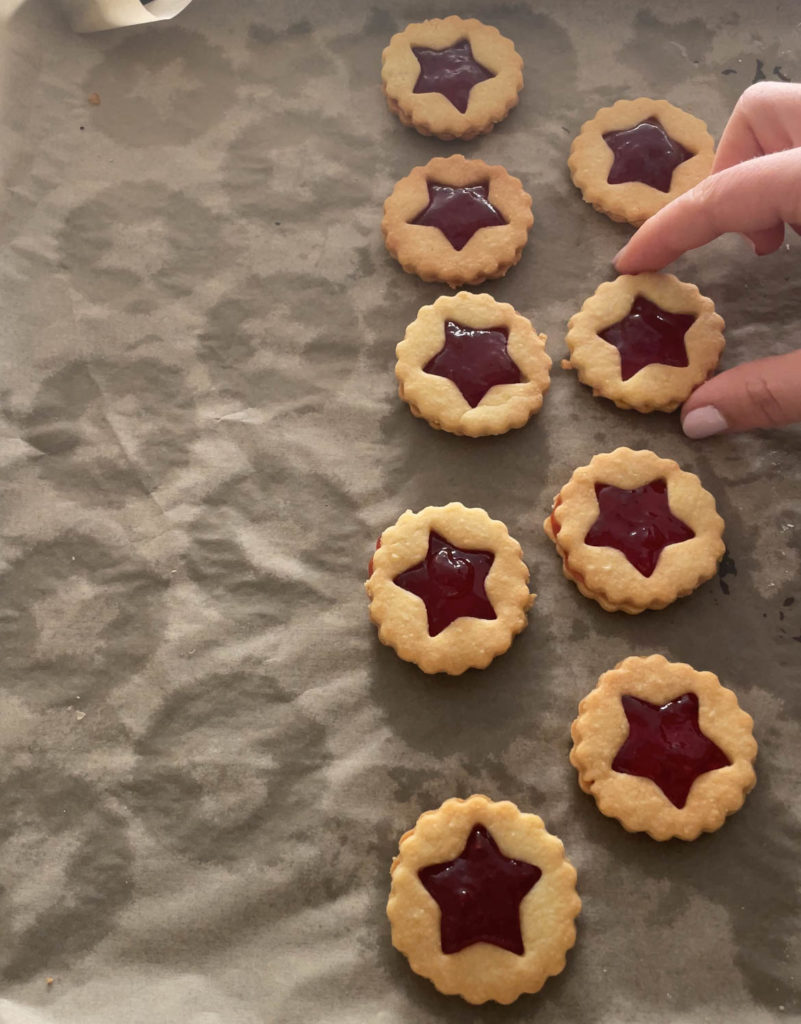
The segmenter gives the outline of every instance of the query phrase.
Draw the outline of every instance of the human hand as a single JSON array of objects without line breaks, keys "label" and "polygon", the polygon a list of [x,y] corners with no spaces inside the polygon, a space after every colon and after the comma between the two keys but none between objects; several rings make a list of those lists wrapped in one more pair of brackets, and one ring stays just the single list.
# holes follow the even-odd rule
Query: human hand
[{"label": "human hand", "polygon": [[[787,224],[801,235],[801,85],[763,82],[746,89],[738,101],[721,139],[710,176],[662,209],[642,225],[615,258],[614,265],[620,274],[659,270],[686,251],[698,247],[727,232],[736,230],[748,238],[758,256],[773,252],[781,246]],[[682,410],[682,427],[689,437],[700,438],[723,432],[781,425],[801,420],[801,350],[785,355],[761,359],[724,372],[701,385],[685,403]]]}]

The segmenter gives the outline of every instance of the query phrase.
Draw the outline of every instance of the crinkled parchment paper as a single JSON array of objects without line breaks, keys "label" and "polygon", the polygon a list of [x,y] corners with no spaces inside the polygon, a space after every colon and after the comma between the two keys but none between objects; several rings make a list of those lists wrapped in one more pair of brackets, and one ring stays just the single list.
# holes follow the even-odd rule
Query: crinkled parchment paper
[{"label": "crinkled parchment paper", "polygon": [[[795,3],[484,3],[467,9],[513,38],[527,65],[521,105],[490,135],[462,145],[417,136],[387,111],[379,86],[380,49],[409,21],[453,12],[453,4],[197,0],[173,21],[84,37],[73,33],[58,4],[28,0],[9,19],[1,40],[3,205],[0,216],[2,543],[0,547],[0,1023],[5,1024],[308,1024],[512,1021],[760,1024],[797,1018],[801,1005],[801,592],[801,431],[792,429],[690,443],[674,417],[620,412],[559,369],[566,319],[611,271],[610,259],[630,232],[585,206],[565,172],[569,141],[594,110],[623,96],[659,95],[694,111],[718,137],[737,95],[757,77],[801,79],[799,16]],[[554,382],[539,418],[511,435],[472,441],[437,432],[412,417],[395,393],[393,348],[420,307],[444,290],[406,275],[385,252],[379,230],[382,200],[413,165],[460,150],[506,166],[532,194],[536,221],[521,263],[488,289],[548,333]],[[396,840],[422,811],[476,790],[540,813],[577,866],[584,910],[566,972],[514,1006],[471,1008],[413,975],[390,944],[384,909]],[[628,835],[580,792],[566,756],[576,703],[619,658],[656,652],[717,672],[756,719],[759,782],[743,808],[716,834],[685,845]],[[453,500],[483,506],[521,541],[538,597],[527,631],[488,670],[453,679],[428,678],[378,644],[361,589],[374,539],[404,510]],[[729,552],[719,577],[669,609],[632,618],[603,612],[566,581],[540,523],[574,467],[621,444],[651,448],[700,474],[726,518]],[[673,269],[714,299],[728,324],[724,366],[801,343],[799,244],[758,260],[737,237],[684,256]]]}]

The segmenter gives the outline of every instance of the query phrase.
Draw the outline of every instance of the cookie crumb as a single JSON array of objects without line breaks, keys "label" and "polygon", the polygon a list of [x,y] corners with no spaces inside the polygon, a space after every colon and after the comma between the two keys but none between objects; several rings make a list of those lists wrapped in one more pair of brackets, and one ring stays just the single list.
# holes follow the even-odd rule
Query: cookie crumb
[{"label": "cookie crumb", "polygon": [[86,713],[81,711],[76,711],[75,714],[76,720],[81,721],[86,717]]},{"label": "cookie crumb", "polygon": [[47,977],[46,981],[46,985],[49,987],[53,985],[54,981],[54,977]]},{"label": "cookie crumb", "polygon": [[96,92],[88,95],[88,102],[92,105],[96,106],[100,105],[101,101],[100,95]]}]

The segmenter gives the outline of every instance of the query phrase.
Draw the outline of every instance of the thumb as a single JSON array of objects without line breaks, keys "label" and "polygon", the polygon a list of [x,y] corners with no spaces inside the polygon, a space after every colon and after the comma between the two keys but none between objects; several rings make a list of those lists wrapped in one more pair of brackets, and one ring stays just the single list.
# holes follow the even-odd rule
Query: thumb
[{"label": "thumb", "polygon": [[681,417],[684,433],[691,438],[697,439],[728,431],[739,431],[762,427],[775,427],[801,421],[801,349],[789,354],[765,358],[738,366],[717,375],[700,386],[683,405]]}]

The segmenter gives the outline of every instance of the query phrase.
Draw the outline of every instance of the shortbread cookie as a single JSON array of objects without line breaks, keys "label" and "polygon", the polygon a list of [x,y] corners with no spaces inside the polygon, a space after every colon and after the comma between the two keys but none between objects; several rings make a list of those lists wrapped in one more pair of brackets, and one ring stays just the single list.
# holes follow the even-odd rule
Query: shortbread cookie
[{"label": "shortbread cookie", "polygon": [[403,835],[391,868],[392,885],[387,908],[394,946],[407,957],[413,971],[431,980],[443,994],[457,994],[473,1005],[492,1000],[508,1005],[522,994],[538,992],[549,977],[560,973],[565,967],[567,951],[575,944],[575,919],[582,906],[576,890],[576,871],[565,857],[562,841],[547,832],[539,816],[522,812],[510,801],[494,802],[479,794],[465,800],[450,798],[438,809],[421,814],[414,828]]},{"label": "shortbread cookie", "polygon": [[683,471],[675,461],[661,458],[652,452],[619,448],[613,452],[596,455],[587,466],[578,468],[556,497],[551,514],[543,525],[562,559],[564,575],[575,582],[581,593],[597,601],[606,610],[637,614],[647,609],[660,609],[691,592],[714,575],[725,548],[722,538],[724,522],[717,512],[714,497],[702,487],[697,475]]},{"label": "shortbread cookie", "polygon": [[523,190],[521,182],[500,166],[491,166],[478,159],[469,160],[459,154],[446,158],[439,157],[413,169],[409,175],[398,182],[384,205],[382,228],[387,248],[407,272],[416,274],[425,281],[442,281],[454,288],[502,276],[519,261],[533,220],[530,196]]},{"label": "shortbread cookie", "polygon": [[627,221],[637,227],[672,200],[695,185],[710,173],[714,157],[714,141],[703,121],[664,100],[639,98],[634,100],[620,100],[611,107],[603,108],[590,120],[585,123],[572,145],[568,164],[574,184],[581,190],[584,200],[615,221]]},{"label": "shortbread cookie", "polygon": [[522,60],[511,41],[495,29],[476,20],[450,16],[412,24],[392,38],[382,55],[382,86],[389,106],[403,124],[412,126],[423,135],[433,135],[443,139],[469,139],[488,132],[518,103],[518,94],[523,85]]},{"label": "shortbread cookie", "polygon": [[715,369],[725,344],[723,319],[716,313],[713,301],[700,293],[696,286],[682,282],[670,274],[644,273],[636,275],[624,275],[602,284],[569,321],[566,342],[570,352],[569,367],[576,369],[581,382],[592,387],[594,395],[611,399],[619,408],[632,409],[644,413],[675,410]]},{"label": "shortbread cookie", "polygon": [[527,612],[535,600],[528,588],[529,572],[521,557],[521,549],[503,523],[491,519],[483,509],[471,508],[455,502],[443,507],[428,507],[419,512],[406,511],[393,526],[383,532],[370,563],[368,580],[365,585],[370,601],[370,618],[378,627],[380,641],[392,647],[402,659],[416,663],[424,672],[458,675],[470,668],[485,668],[495,656],[507,651],[515,635],[527,625]]},{"label": "shortbread cookie", "polygon": [[739,707],[735,693],[722,686],[714,673],[697,671],[688,664],[669,662],[659,654],[648,657],[629,657],[601,676],[595,689],[581,701],[571,732],[574,744],[569,758],[578,772],[581,789],[593,795],[602,814],[617,818],[628,832],[645,831],[656,840],[675,838],[690,840],[721,827],[727,815],[739,810],[756,780],[753,764],[757,751],[752,718]]},{"label": "shortbread cookie", "polygon": [[424,418],[435,428],[473,437],[501,433],[522,426],[541,408],[543,397],[549,386],[551,361],[545,351],[546,336],[536,333],[529,320],[516,313],[512,305],[496,302],[490,295],[460,292],[454,296],[441,296],[433,305],[423,306],[396,349],[399,396],[408,403],[414,415]]}]

